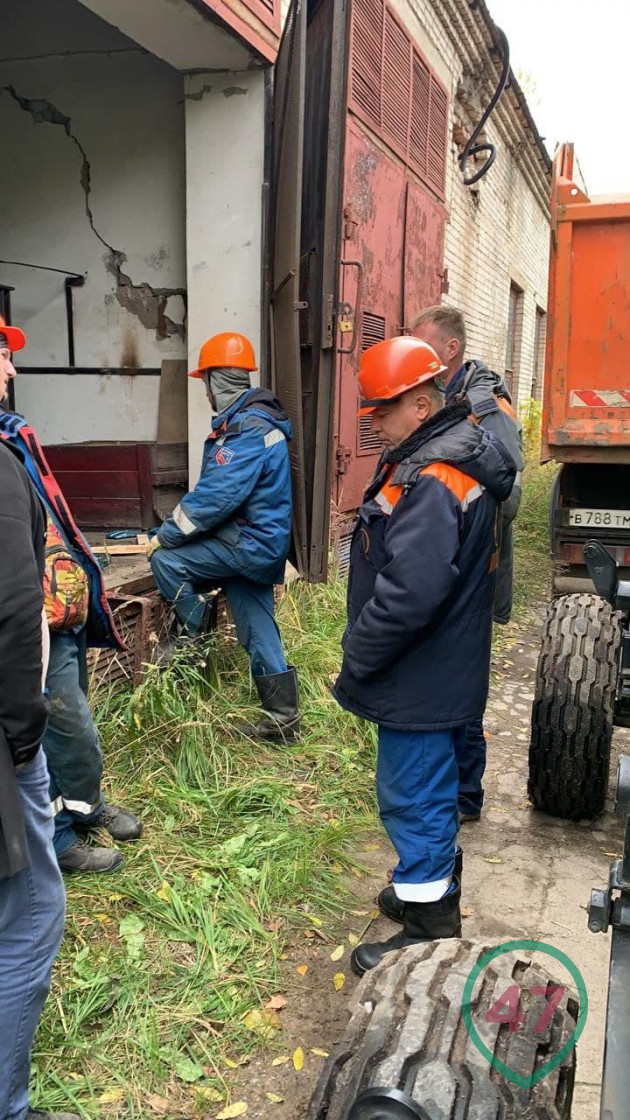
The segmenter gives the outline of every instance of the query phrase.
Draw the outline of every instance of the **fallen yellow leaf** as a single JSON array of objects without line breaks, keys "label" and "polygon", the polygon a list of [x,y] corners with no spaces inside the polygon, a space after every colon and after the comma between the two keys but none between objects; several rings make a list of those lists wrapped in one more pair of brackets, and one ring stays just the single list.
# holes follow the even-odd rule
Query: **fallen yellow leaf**
[{"label": "fallen yellow leaf", "polygon": [[333,985],[336,991],[339,991],[344,986],[345,980],[345,974],[340,972],[333,975]]},{"label": "fallen yellow leaf", "polygon": [[369,915],[372,921],[378,919],[381,915],[379,909],[373,909],[370,913]]},{"label": "fallen yellow leaf", "polygon": [[336,947],[330,954],[330,958],[333,962],[337,962],[343,957],[345,949],[343,944]]},{"label": "fallen yellow leaf", "polygon": [[163,881],[160,889],[156,891],[156,896],[162,900],[166,902],[171,902],[172,898],[172,890],[167,881]]},{"label": "fallen yellow leaf", "polygon": [[247,1103],[243,1101],[239,1101],[227,1107],[217,1114],[216,1120],[233,1120],[235,1118],[245,1114],[248,1109]]},{"label": "fallen yellow leaf", "polygon": [[348,935],[348,941],[351,946],[355,946],[359,944],[359,937],[351,931]]},{"label": "fallen yellow leaf", "polygon": [[217,1103],[223,1100],[225,1095],[218,1090],[212,1087],[195,1087],[194,1092],[198,1100],[203,1101],[208,1101]]},{"label": "fallen yellow leaf", "polygon": [[266,1092],[267,1099],[273,1103],[283,1103],[284,1098],[278,1094],[270,1092]]},{"label": "fallen yellow leaf", "polygon": [[325,1058],[329,1056],[329,1052],[325,1050],[315,1047],[311,1048],[312,1053],[318,1056]]},{"label": "fallen yellow leaf", "polygon": [[279,1066],[287,1063],[290,1059],[290,1055],[283,1055],[285,1056],[280,1056],[273,1059],[271,1065],[274,1066]]},{"label": "fallen yellow leaf", "polygon": [[364,845],[364,850],[367,851],[371,851],[378,850],[380,846],[378,843],[371,843]]},{"label": "fallen yellow leaf", "polygon": [[116,892],[109,894],[108,898],[110,902],[111,901],[117,901],[121,900],[124,896],[120,893]]},{"label": "fallen yellow leaf", "polygon": [[490,856],[486,857],[483,857],[485,862],[492,864],[502,864],[504,861],[502,857],[498,856]]},{"label": "fallen yellow leaf", "polygon": [[156,1094],[152,1094],[147,1097],[147,1102],[150,1108],[156,1113],[160,1115],[165,1115],[170,1111],[171,1107],[170,1102],[166,1099]]},{"label": "fallen yellow leaf", "polygon": [[280,1020],[276,1010],[269,1009],[253,1009],[244,1016],[244,1025],[264,1040],[269,1040],[280,1028]]},{"label": "fallen yellow leaf", "polygon": [[303,1067],[304,1063],[304,1053],[301,1047],[297,1047],[293,1054],[293,1065],[296,1071],[300,1071]]},{"label": "fallen yellow leaf", "polygon": [[288,960],[288,954],[286,953],[280,953],[278,959],[284,961]]},{"label": "fallen yellow leaf", "polygon": [[304,976],[307,974],[308,970],[308,965],[299,965],[301,966],[297,966],[296,971],[297,971],[299,975]]},{"label": "fallen yellow leaf", "polygon": [[312,915],[310,919],[313,925],[322,927],[323,923],[320,919],[313,915]]},{"label": "fallen yellow leaf", "polygon": [[119,1102],[124,1098],[125,1094],[124,1090],[120,1089],[111,1089],[104,1092],[97,1098],[100,1104],[106,1104]]},{"label": "fallen yellow leaf", "polygon": [[229,1058],[225,1058],[224,1060],[226,1065],[230,1068],[233,1069],[237,1069],[239,1064],[235,1061]]}]

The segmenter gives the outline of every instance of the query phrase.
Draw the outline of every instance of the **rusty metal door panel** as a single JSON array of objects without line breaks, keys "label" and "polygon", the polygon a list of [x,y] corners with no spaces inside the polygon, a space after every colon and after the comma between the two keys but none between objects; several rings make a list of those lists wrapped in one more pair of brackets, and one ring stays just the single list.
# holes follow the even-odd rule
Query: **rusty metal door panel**
[{"label": "rusty metal door panel", "polygon": [[[380,450],[366,424],[358,422],[358,367],[362,351],[380,338],[397,334],[402,326],[402,303],[404,260],[404,227],[406,180],[405,171],[373,142],[356,121],[348,116],[345,171],[343,260],[360,262],[362,270],[352,265],[342,266],[340,288],[340,320],[352,328],[338,334],[338,345],[353,349],[353,353],[341,355],[338,360],[336,479],[335,503],[340,514],[353,509],[360,503],[366,483],[375,466]],[[354,315],[358,304],[362,307],[362,314]]]},{"label": "rusty metal door panel", "polygon": [[408,185],[405,227],[405,257],[404,266],[403,321],[406,333],[410,332],[411,324],[422,308],[440,303],[442,290],[445,225],[445,210],[443,205],[433,199],[417,183],[409,181]]},{"label": "rusty metal door panel", "polygon": [[308,302],[308,310],[303,312],[301,341],[305,454],[307,464],[306,491],[308,515],[308,576],[312,582],[326,579],[328,565],[331,498],[330,493],[334,430],[333,422],[336,364],[335,312],[339,282],[344,145],[345,141],[347,64],[349,44],[349,0],[309,0],[308,10],[304,172],[302,216],[302,295]]},{"label": "rusty metal door panel", "polygon": [[273,170],[271,212],[272,234],[272,258],[270,316],[272,385],[290,417],[293,428],[293,439],[290,445],[293,490],[295,559],[300,572],[308,570],[307,513],[299,326],[301,230],[305,88],[306,37],[306,0],[293,0],[287,19],[275,69],[273,137]]}]

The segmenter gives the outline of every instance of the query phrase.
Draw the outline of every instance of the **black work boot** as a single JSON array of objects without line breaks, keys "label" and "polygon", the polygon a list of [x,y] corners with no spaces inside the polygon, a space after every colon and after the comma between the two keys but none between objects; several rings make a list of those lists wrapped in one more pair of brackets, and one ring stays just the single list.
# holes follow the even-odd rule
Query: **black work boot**
[{"label": "black work boot", "polygon": [[[89,830],[104,828],[115,841],[122,842],[128,842],[139,838],[143,830],[143,823],[130,812],[111,804],[106,804],[96,821],[88,826]],[[84,830],[84,826],[78,823],[78,828]]]},{"label": "black work boot", "polygon": [[437,939],[455,938],[461,936],[461,917],[460,910],[461,888],[457,881],[456,889],[439,900],[425,903],[405,903],[404,926],[400,932],[384,942],[360,944],[351,954],[351,966],[356,975],[362,976],[367,971],[377,966],[387,953]]},{"label": "black work boot", "polygon": [[63,1113],[52,1113],[45,1111],[33,1109],[29,1107],[26,1116],[26,1120],[80,1120],[80,1118],[77,1114]]},{"label": "black work boot", "polygon": [[83,840],[79,838],[71,847],[57,857],[59,866],[62,871],[68,873],[97,873],[113,871],[123,863],[123,856],[116,848],[110,848],[92,847]]},{"label": "black work boot", "polygon": [[298,694],[298,681],[296,669],[290,666],[285,672],[254,677],[261,704],[265,714],[257,724],[239,728],[241,733],[251,738],[280,743],[289,743],[298,741],[300,732],[300,718]]},{"label": "black work boot", "polygon": [[[380,912],[386,917],[393,921],[403,924],[406,903],[397,896],[393,883],[391,883],[378,894],[377,902]],[[462,848],[458,846],[455,853],[455,862],[454,875],[461,885],[463,866],[463,853]]]}]

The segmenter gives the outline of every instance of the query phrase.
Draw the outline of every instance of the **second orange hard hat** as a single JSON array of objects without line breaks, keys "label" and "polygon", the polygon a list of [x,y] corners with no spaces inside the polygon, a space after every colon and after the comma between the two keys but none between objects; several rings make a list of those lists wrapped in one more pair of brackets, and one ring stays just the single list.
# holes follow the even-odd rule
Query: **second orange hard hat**
[{"label": "second orange hard hat", "polygon": [[242,334],[231,332],[223,332],[211,337],[202,345],[199,356],[198,367],[189,373],[190,378],[203,378],[204,371],[219,368],[232,368],[255,372],[257,368],[253,346],[249,340]]},{"label": "second orange hard hat", "polygon": [[435,351],[426,343],[412,336],[397,336],[377,343],[366,350],[361,359],[359,374],[359,383],[361,394],[361,414],[367,414],[380,405],[389,404],[404,393],[422,383],[436,378],[446,370]]}]

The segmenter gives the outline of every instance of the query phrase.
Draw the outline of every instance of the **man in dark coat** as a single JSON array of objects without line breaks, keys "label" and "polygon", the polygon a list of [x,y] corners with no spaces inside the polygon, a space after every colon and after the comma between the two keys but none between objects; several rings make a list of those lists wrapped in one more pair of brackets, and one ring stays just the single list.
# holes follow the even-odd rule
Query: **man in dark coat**
[{"label": "man in dark coat", "polygon": [[[46,704],[43,693],[43,636],[48,633],[42,618],[45,523],[44,512],[17,453],[0,439],[0,1006],[2,1017],[0,1032],[0,1118],[11,1117],[21,1120],[51,1120],[50,1115],[28,1108],[30,1052],[39,1017],[49,989],[52,967],[62,940],[65,906],[64,890],[52,843],[53,829],[49,793],[49,779],[41,744],[46,726]],[[19,330],[3,325],[0,340],[0,399],[5,395],[8,382],[14,375],[10,352],[21,339]],[[79,1120],[66,1113],[65,1120]]]},{"label": "man in dark coat", "polygon": [[[446,368],[444,376],[447,403],[464,396],[469,400],[476,422],[501,440],[516,464],[518,472],[510,494],[501,505],[499,528],[499,560],[493,612],[495,622],[505,624],[510,621],[513,596],[513,572],[514,560],[513,525],[521,500],[521,472],[524,466],[521,429],[504,379],[478,359],[464,360],[466,345],[466,330],[462,313],[453,307],[435,306],[421,311],[412,328],[415,335],[433,347]],[[470,723],[459,757],[460,782],[459,811],[461,823],[480,819],[484,796],[482,782],[486,766],[486,739],[482,717]]]},{"label": "man in dark coat", "polygon": [[391,886],[381,893],[378,904],[386,914],[404,923],[402,932],[385,942],[358,946],[351,959],[358,975],[375,966],[386,952],[422,941],[461,935],[460,886],[455,870],[458,784],[457,746],[469,723],[482,715],[488,692],[493,601],[498,557],[496,531],[498,504],[510,493],[516,467],[502,444],[469,420],[470,406],[464,402],[445,406],[439,375],[445,371],[433,349],[416,338],[399,337],[375,345],[363,355],[359,379],[365,408],[371,411],[373,429],[387,447],[360,510],[351,546],[347,627],[343,642],[343,666],[333,692],[341,706],[378,724],[377,793],[381,818],[399,857]]},{"label": "man in dark coat", "polygon": [[[106,802],[101,787],[103,759],[87,696],[87,672],[86,653],[88,646],[123,648],[107,600],[100,569],[76,523],[45,458],[39,439],[24,417],[3,409],[4,391],[0,397],[0,437],[18,451],[47,513],[44,604],[50,626],[50,654],[46,684],[50,703],[48,724],[43,744],[50,777],[50,800],[55,819],[54,845],[60,867],[64,872],[108,872],[120,866],[124,858],[117,848],[95,846],[86,842],[85,834],[103,828],[117,841],[137,840],[142,830],[142,824],[131,812]],[[62,570],[79,584],[78,599],[84,601],[84,618],[74,617],[73,594],[66,583],[61,588]],[[19,327],[5,327],[0,319],[0,346],[8,329],[14,340],[13,350],[21,349],[27,341]],[[62,606],[62,618],[56,617],[55,609]],[[58,581],[56,596],[52,589]]]}]

